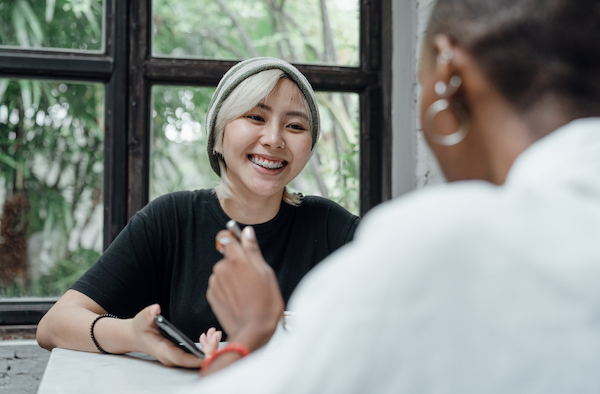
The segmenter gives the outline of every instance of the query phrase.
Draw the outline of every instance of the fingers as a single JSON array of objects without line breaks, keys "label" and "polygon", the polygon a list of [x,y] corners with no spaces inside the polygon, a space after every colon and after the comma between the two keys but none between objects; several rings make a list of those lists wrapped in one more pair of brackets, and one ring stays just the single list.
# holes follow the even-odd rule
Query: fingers
[{"label": "fingers", "polygon": [[161,308],[159,304],[154,304],[147,307],[152,324],[155,324],[153,319],[161,313]]},{"label": "fingers", "polygon": [[226,249],[226,245],[233,243],[237,243],[238,239],[232,231],[228,230],[220,230],[215,239],[215,246],[216,250],[223,254],[225,254]]},{"label": "fingers", "polygon": [[208,287],[206,295],[208,301],[213,311],[224,309],[228,311],[235,311],[239,310],[238,300],[235,295],[236,289],[228,282],[229,274],[233,271],[237,273],[238,269],[229,265],[232,263],[222,260],[213,267],[213,273],[209,278]]},{"label": "fingers", "polygon": [[206,333],[203,333],[200,337],[200,342],[202,346],[204,353],[208,355],[212,354],[217,351],[219,343],[222,337],[222,331],[217,331],[214,327],[209,329]]},{"label": "fingers", "polygon": [[198,358],[198,357],[179,348],[169,341],[165,339],[165,341],[161,341],[156,347],[156,358],[163,364],[168,367],[179,366],[187,368],[198,368],[203,364],[203,359]]},{"label": "fingers", "polygon": [[250,226],[246,226],[242,232],[242,249],[246,252],[249,261],[252,266],[260,272],[262,272],[268,265],[264,259],[261,251],[257,241],[254,229]]}]

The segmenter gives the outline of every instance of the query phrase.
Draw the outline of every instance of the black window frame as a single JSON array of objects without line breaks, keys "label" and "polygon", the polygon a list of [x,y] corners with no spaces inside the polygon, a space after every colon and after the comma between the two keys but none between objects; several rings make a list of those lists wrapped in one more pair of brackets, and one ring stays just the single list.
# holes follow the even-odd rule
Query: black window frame
[{"label": "black window frame", "polygon": [[[0,48],[0,78],[52,79],[70,81],[101,82],[105,87],[104,208],[104,249],[111,243],[132,215],[148,203],[150,180],[151,92],[154,84],[215,87],[222,76],[236,61],[161,58],[152,56],[152,0],[105,0],[105,53],[96,54]],[[361,216],[376,205],[391,198],[392,131],[391,127],[392,51],[392,0],[357,0],[360,4],[360,64],[357,68],[335,66],[294,64],[311,83],[315,91],[359,93],[360,131],[360,183],[359,204]],[[42,316],[57,299],[14,299],[0,300],[0,326],[27,325],[32,332]]]}]

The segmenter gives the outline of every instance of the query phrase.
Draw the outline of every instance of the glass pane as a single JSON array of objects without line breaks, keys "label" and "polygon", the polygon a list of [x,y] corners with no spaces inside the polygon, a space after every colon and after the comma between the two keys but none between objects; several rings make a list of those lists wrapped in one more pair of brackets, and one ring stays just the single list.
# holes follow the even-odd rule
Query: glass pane
[{"label": "glass pane", "polygon": [[0,2],[0,46],[54,50],[67,50],[73,52],[85,51],[90,52],[104,52],[104,0],[17,0]]},{"label": "glass pane", "polygon": [[272,56],[296,63],[333,64],[347,66],[359,66],[359,4],[357,0],[153,0],[153,56],[237,60],[260,56]]},{"label": "glass pane", "polygon": [[331,199],[346,208],[355,215],[359,214],[359,117],[359,95],[354,93],[324,93],[320,92],[316,94],[318,100],[321,119],[321,136],[316,150],[308,164],[298,177],[290,184],[291,191],[299,191],[306,195],[318,195]]},{"label": "glass pane", "polygon": [[104,86],[100,84],[29,80],[0,80],[0,297],[37,296],[59,296],[96,261],[102,251],[103,231],[103,159],[104,127]]},{"label": "glass pane", "polygon": [[215,88],[180,87],[164,86],[153,86],[152,91],[153,102],[151,179],[150,198],[153,199],[164,194],[180,190],[190,190],[212,188],[219,182],[219,178],[211,169],[206,151],[207,139],[204,128],[204,123],[208,106]]},{"label": "glass pane", "polygon": [[[151,177],[151,199],[173,191],[213,188],[220,180],[211,169],[206,151],[206,137],[204,129],[206,110],[215,88],[178,87],[170,86],[154,86],[152,91],[153,99],[153,143]],[[359,115],[358,94],[317,93],[321,117],[321,138],[317,146],[317,150],[304,170],[289,186],[292,191],[299,191],[306,195],[319,195],[332,199],[353,213],[358,215],[359,177],[359,152],[358,141]]]}]

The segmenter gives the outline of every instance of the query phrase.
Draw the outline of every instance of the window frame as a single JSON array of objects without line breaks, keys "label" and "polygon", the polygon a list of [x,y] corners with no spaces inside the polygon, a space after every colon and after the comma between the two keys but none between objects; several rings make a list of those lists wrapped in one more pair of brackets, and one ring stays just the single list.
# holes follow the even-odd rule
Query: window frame
[{"label": "window frame", "polygon": [[[70,81],[102,82],[105,87],[104,206],[104,249],[112,242],[132,215],[148,203],[150,182],[151,92],[154,84],[215,87],[222,76],[236,61],[152,57],[152,0],[105,0],[105,53],[96,54],[0,48],[0,78],[52,79]],[[359,93],[360,131],[360,181],[359,204],[361,216],[376,205],[391,198],[392,131],[391,127],[392,51],[392,0],[357,0],[360,4],[360,66],[354,67],[294,64],[310,81],[315,91]],[[0,300],[0,326],[22,326],[33,332],[40,319],[57,299],[15,299]]]}]

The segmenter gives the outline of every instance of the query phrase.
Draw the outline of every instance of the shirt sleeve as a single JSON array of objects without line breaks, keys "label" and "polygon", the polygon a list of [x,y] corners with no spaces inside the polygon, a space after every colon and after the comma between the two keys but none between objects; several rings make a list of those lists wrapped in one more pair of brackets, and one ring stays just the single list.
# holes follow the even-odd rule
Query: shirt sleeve
[{"label": "shirt sleeve", "polygon": [[158,201],[150,204],[133,216],[125,227],[100,258],[71,288],[80,292],[91,298],[107,311],[120,317],[131,317],[148,305],[159,301],[160,288],[159,284],[160,270],[158,262],[164,260],[163,243],[160,216],[156,211],[160,211],[165,201]]},{"label": "shirt sleeve", "polygon": [[330,205],[328,211],[328,234],[330,253],[331,253],[353,240],[355,232],[360,221],[358,217],[350,213],[346,209],[335,203],[329,202]]}]

